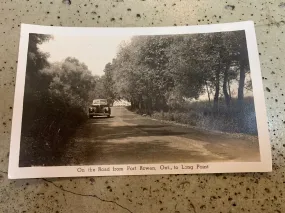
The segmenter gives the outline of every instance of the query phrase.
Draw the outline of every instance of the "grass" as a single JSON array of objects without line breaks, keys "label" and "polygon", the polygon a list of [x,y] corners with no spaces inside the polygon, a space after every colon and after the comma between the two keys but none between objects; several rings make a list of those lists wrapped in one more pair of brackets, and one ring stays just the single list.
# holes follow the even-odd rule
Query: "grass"
[{"label": "grass", "polygon": [[87,116],[82,109],[82,107],[68,105],[60,100],[53,99],[53,101],[45,101],[49,99],[42,96],[37,99],[32,99],[34,96],[28,96],[29,98],[25,103],[23,109],[23,115],[22,124],[20,156],[19,167],[40,166],[51,166],[60,161],[66,147],[68,141],[72,136],[78,126],[86,120],[87,120]]},{"label": "grass", "polygon": [[257,135],[257,129],[253,97],[244,97],[244,103],[242,109],[239,106],[238,102],[235,98],[231,100],[231,106],[229,107],[226,106],[222,98],[219,105],[218,110],[213,110],[213,105],[206,101],[186,102],[181,105],[180,108],[169,110],[166,112],[162,111],[158,112],[156,111],[152,113],[151,117],[160,120],[171,121],[179,123],[193,126],[204,129],[220,131],[230,133],[240,133],[253,135]]}]

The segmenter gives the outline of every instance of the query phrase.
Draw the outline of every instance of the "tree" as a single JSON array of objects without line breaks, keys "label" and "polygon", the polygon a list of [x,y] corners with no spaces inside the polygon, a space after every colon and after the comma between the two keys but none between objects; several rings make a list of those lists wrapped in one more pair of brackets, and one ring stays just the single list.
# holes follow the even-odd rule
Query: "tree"
[{"label": "tree", "polygon": [[230,84],[240,76],[239,85],[240,83],[239,96],[242,100],[245,75],[245,71],[248,67],[246,60],[247,56],[245,52],[244,31],[240,32],[225,32],[202,34],[166,36],[161,35],[157,36],[134,36],[129,43],[126,43],[121,46],[116,58],[110,63],[106,65],[104,78],[107,92],[109,97],[125,98],[131,102],[133,107],[150,113],[154,110],[166,110],[172,104],[182,102],[186,99],[196,99],[202,94],[207,92],[209,103],[211,100],[210,95],[210,91],[214,90],[214,110],[219,110],[219,97],[224,96],[226,105],[230,108],[231,98],[231,91]]},{"label": "tree", "polygon": [[90,91],[90,97],[92,97],[92,99],[105,99],[107,96],[104,85],[104,80],[105,76],[103,75],[102,77],[96,76],[95,79],[96,84],[94,90]]},{"label": "tree", "polygon": [[22,131],[27,134],[34,127],[34,123],[33,119],[38,116],[39,111],[36,109],[39,109],[41,104],[40,102],[47,100],[48,93],[47,90],[50,80],[48,76],[43,75],[40,71],[42,69],[49,66],[47,59],[49,55],[40,51],[39,45],[52,39],[52,36],[42,34],[38,34],[30,33],[29,36],[28,52],[27,57],[26,75],[25,86],[25,91],[23,105],[23,123],[24,123]]},{"label": "tree", "polygon": [[203,91],[204,79],[205,70],[201,69],[201,64],[199,58],[195,57],[194,56],[196,52],[195,49],[198,45],[195,45],[196,41],[190,39],[185,36],[184,35],[181,39],[177,39],[173,44],[172,49],[169,53],[169,68],[173,78],[174,86],[178,92],[179,91],[182,96],[188,98],[198,98]]},{"label": "tree", "polygon": [[238,57],[237,55],[240,71],[239,85],[238,92],[238,100],[242,106],[243,102],[244,94],[245,80],[246,74],[249,70],[249,64],[247,48],[246,40],[244,31],[240,31],[237,39],[239,44],[238,49],[239,50]]},{"label": "tree", "polygon": [[104,89],[105,97],[109,100],[110,100],[113,105],[114,100],[117,98],[117,94],[115,86],[114,75],[115,70],[114,69],[114,65],[113,67],[111,63],[107,63],[104,70],[104,76],[102,78]]},{"label": "tree", "polygon": [[52,81],[50,83],[49,87],[49,91],[52,96],[62,99],[64,103],[66,103],[70,106],[79,108],[84,111],[88,106],[90,102],[89,95],[90,95],[89,91],[93,91],[95,87],[96,79],[91,73],[86,65],[75,58],[69,57],[62,62],[54,64],[42,70],[41,72],[52,77]]},{"label": "tree", "polygon": [[215,77],[216,81],[215,88],[216,86],[216,91],[214,100],[215,104],[214,104],[217,108],[220,90],[220,84],[222,84],[224,98],[226,104],[229,108],[231,99],[230,82],[236,79],[238,75],[240,76],[239,83],[239,90],[238,94],[239,100],[243,100],[243,93],[245,77],[245,67],[249,68],[247,64],[248,59],[247,52],[245,54],[246,43],[243,31],[233,32],[225,32],[213,35],[214,47],[218,53],[218,57],[216,63],[212,63],[214,68],[214,64],[218,64]]},{"label": "tree", "polygon": [[116,73],[114,77],[118,91],[118,96],[125,98],[131,101],[133,107],[140,108],[150,114],[155,109],[159,109],[165,107],[166,103],[165,97],[164,95],[170,83],[167,74],[166,64],[168,60],[165,52],[170,42],[162,36],[139,36],[133,38],[130,44],[121,47],[117,57],[113,64],[116,69]]},{"label": "tree", "polygon": [[53,38],[52,36],[43,34],[38,34],[30,33],[29,36],[29,42],[27,58],[26,77],[25,92],[31,92],[40,91],[38,90],[44,91],[47,86],[47,78],[38,72],[45,67],[49,66],[49,61],[48,63],[47,59],[49,55],[48,53],[44,53],[40,51],[39,46],[41,44],[48,41]]},{"label": "tree", "polygon": [[[237,31],[233,32],[230,32],[224,33],[224,38],[227,56],[227,64],[228,68],[225,77],[229,79],[225,79],[224,83],[225,85],[230,81],[234,79],[238,79],[239,83],[238,92],[238,101],[241,108],[242,108],[242,105],[244,97],[245,79],[247,72],[249,72],[249,65],[247,47],[246,39],[244,31]],[[227,97],[225,101],[229,102],[229,97]],[[230,70],[228,69],[231,69],[231,73],[229,74]],[[239,80],[238,78],[239,75]]]}]

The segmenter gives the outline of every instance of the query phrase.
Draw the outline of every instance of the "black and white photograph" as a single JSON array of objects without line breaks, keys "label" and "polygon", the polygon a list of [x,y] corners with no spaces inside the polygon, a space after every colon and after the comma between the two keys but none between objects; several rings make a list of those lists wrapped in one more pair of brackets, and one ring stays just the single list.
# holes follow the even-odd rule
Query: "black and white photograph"
[{"label": "black and white photograph", "polygon": [[254,28],[251,22],[223,24],[205,26],[152,28],[133,28],[119,29],[46,27],[42,26],[22,25],[21,39],[15,97],[11,144],[9,173],[11,178],[74,176],[95,176],[118,175],[203,173],[271,171],[270,148],[263,91]]}]

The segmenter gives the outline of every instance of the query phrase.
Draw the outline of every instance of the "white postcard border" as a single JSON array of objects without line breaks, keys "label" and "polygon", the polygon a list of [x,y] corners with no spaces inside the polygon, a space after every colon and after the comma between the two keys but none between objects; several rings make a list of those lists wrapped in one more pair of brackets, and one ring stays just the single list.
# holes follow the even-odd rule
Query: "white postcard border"
[{"label": "white postcard border", "polygon": [[[19,48],[18,65],[17,71],[12,124],[11,139],[8,175],[9,179],[54,177],[96,176],[138,175],[165,174],[187,174],[210,173],[264,172],[268,172],[272,171],[272,162],[271,149],[267,121],[264,93],[262,82],[258,50],[256,40],[254,24],[251,20],[246,22],[241,22],[220,24],[193,26],[171,27],[155,27],[145,28],[141,27],[131,28],[87,28],[42,26],[23,24],[21,26],[21,36]],[[258,131],[258,134],[261,162],[233,162],[187,163],[187,162],[171,164],[139,164],[117,165],[64,166],[44,167],[18,167],[19,161],[22,115],[24,91],[29,37],[29,33],[50,34],[74,36],[97,36],[150,35],[183,34],[205,33],[231,31],[237,30],[245,30],[246,34],[248,52],[250,65],[256,115]],[[113,167],[123,168],[125,171],[112,171]],[[111,171],[98,171],[99,167],[104,168],[110,168]],[[154,167],[156,170],[140,170],[147,167]],[[137,170],[128,170],[128,166],[134,168]],[[168,167],[172,169],[164,169]]]}]

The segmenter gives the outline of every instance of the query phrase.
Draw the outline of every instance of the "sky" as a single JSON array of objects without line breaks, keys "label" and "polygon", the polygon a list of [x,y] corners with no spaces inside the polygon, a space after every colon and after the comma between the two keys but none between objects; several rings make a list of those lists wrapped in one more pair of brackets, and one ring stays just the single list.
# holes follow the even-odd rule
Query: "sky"
[{"label": "sky", "polygon": [[112,59],[115,58],[118,48],[122,41],[128,42],[131,38],[130,36],[81,36],[64,36],[54,35],[54,39],[44,43],[39,46],[40,50],[44,52],[49,52],[50,56],[48,60],[50,62],[56,62],[61,61],[68,57],[75,57],[80,61],[86,64],[93,75],[98,75],[100,76],[104,74],[103,70],[105,66],[108,62],[112,62]]}]

